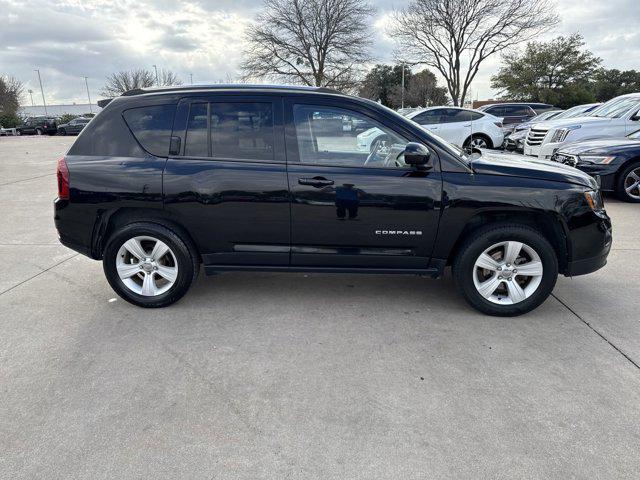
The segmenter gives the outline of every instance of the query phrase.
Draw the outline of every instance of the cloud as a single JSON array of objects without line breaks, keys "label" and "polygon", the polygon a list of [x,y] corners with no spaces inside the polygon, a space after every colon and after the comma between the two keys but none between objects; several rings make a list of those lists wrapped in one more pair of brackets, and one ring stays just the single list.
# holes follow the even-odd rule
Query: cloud
[{"label": "cloud", "polygon": [[[40,91],[34,69],[39,68],[49,103],[85,102],[84,75],[88,76],[92,97],[96,98],[108,75],[119,70],[137,68],[152,68],[153,64],[176,73],[187,83],[191,72],[196,83],[210,83],[239,77],[238,67],[242,56],[244,31],[262,7],[262,0],[123,0],[116,2],[97,0],[50,0],[46,2],[31,0],[0,0],[0,72],[16,76],[24,82],[27,88]],[[636,0],[555,0],[563,23],[544,38],[578,31],[584,35],[589,49],[602,58],[605,66],[618,69],[640,68],[640,8]],[[384,32],[391,12],[406,5],[409,0],[372,0],[375,11],[372,27],[372,54],[378,62],[392,62],[394,43]],[[500,57],[493,57],[484,64],[473,86],[473,97],[485,98],[493,95],[488,80],[500,65]]]}]

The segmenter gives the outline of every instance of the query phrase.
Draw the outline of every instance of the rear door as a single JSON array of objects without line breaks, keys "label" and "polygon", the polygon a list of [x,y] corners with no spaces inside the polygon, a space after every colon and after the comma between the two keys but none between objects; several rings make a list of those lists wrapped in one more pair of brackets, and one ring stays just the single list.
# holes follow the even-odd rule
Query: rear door
[{"label": "rear door", "polygon": [[247,96],[218,94],[183,99],[178,105],[172,140],[172,154],[167,162],[164,175],[164,193],[165,209],[175,215],[193,236],[206,264],[222,270],[254,265],[287,266],[289,261],[290,227],[289,203],[282,122],[282,98],[276,95]]},{"label": "rear door", "polygon": [[[296,266],[333,268],[427,269],[437,229],[438,213],[436,209],[441,193],[441,176],[435,151],[432,155],[434,169],[421,171],[403,164],[402,153],[407,142],[420,140],[361,105],[344,106],[346,102],[292,97],[285,104],[287,140],[288,176],[292,202],[291,207],[291,265]],[[338,116],[349,122],[368,122],[384,133],[373,152],[364,152],[357,147],[357,134],[324,119]]]}]

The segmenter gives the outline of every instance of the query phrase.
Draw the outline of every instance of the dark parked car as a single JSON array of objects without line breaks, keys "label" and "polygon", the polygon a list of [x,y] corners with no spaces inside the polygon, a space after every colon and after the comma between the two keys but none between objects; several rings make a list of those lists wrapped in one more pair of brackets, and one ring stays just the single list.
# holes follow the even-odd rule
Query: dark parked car
[{"label": "dark parked car", "polygon": [[602,190],[615,192],[620,199],[630,202],[640,202],[640,129],[624,138],[608,138],[589,140],[568,144],[562,147],[552,156],[552,160],[573,166],[591,175],[600,177]]},{"label": "dark parked car", "polygon": [[515,125],[526,122],[535,117],[538,113],[527,104],[521,103],[506,103],[502,104],[483,105],[477,109],[503,119],[502,122],[506,130],[512,129]]},{"label": "dark parked car", "polygon": [[556,118],[564,112],[564,110],[549,110],[538,115],[528,121],[515,126],[512,131],[506,134],[503,145],[504,149],[510,151],[516,151],[520,153],[523,153],[524,142],[530,127],[537,122]]},{"label": "dark parked car", "polygon": [[[417,274],[440,278],[449,264],[456,284],[465,299],[478,310],[492,315],[517,315],[532,310],[546,299],[554,287],[558,273],[581,276],[604,266],[611,244],[611,226],[594,178],[574,168],[548,162],[531,162],[506,154],[475,153],[468,155],[391,110],[376,103],[321,88],[221,85],[208,87],[177,87],[131,91],[111,101],[84,129],[58,167],[58,197],[55,201],[55,223],[62,243],[102,263],[109,283],[123,299],[142,307],[162,307],[181,299],[193,282],[202,263],[207,274],[229,271],[291,271]],[[356,130],[325,129],[325,119],[337,117],[368,122],[385,132],[385,139],[370,151],[359,151]]]},{"label": "dark parked car", "polygon": [[80,133],[84,127],[88,124],[91,119],[90,118],[78,117],[65,124],[59,125],[57,129],[58,134],[63,135],[75,135]]},{"label": "dark parked car", "polygon": [[57,131],[57,120],[55,117],[43,116],[37,116],[35,117],[29,117],[24,120],[23,124],[16,128],[18,134],[21,135],[29,134],[44,135],[42,134],[54,135]]}]

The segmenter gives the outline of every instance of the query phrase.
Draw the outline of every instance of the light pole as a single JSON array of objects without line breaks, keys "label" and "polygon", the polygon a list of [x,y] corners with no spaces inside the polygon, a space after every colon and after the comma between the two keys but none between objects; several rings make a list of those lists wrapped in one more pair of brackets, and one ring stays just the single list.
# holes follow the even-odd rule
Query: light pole
[{"label": "light pole", "polygon": [[92,113],[92,108],[91,101],[88,84],[88,77],[84,76],[86,89],[89,103],[90,113]]},{"label": "light pole", "polygon": [[33,98],[33,90],[29,89],[28,88],[28,92],[30,95],[32,107],[36,107],[35,106]]},{"label": "light pole", "polygon": [[153,66],[155,71],[156,83],[157,86],[159,86],[159,82],[157,66],[154,64]]},{"label": "light pole", "polygon": [[188,74],[190,75],[190,82],[192,86],[193,84],[193,75],[192,73]]},{"label": "light pole", "polygon": [[401,108],[404,108],[404,104],[405,86],[405,64],[403,63],[401,64],[402,68],[402,77],[401,96]]},{"label": "light pole", "polygon": [[45,98],[40,74],[39,69],[35,69],[34,71],[37,72],[40,86],[43,102],[44,109],[45,111],[45,115],[48,115]]}]

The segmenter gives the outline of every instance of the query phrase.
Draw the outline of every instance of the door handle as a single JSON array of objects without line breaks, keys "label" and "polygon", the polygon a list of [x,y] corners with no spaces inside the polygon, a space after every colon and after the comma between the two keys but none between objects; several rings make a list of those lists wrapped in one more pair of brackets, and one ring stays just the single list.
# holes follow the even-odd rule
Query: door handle
[{"label": "door handle", "polygon": [[329,180],[323,177],[314,177],[312,178],[299,178],[297,182],[301,185],[307,185],[317,187],[329,186],[334,184],[334,180]]}]

